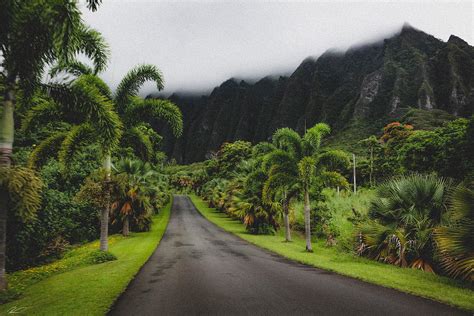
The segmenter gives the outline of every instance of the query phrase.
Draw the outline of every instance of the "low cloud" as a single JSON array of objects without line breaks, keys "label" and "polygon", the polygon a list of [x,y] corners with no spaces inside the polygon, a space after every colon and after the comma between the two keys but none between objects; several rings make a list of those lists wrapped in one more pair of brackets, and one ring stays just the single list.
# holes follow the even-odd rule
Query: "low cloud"
[{"label": "low cloud", "polygon": [[[337,2],[249,2],[205,1],[201,2],[127,1],[104,1],[98,11],[93,13],[84,8],[84,19],[93,27],[102,32],[112,47],[112,58],[108,69],[102,76],[114,88],[130,68],[141,63],[153,63],[163,71],[166,83],[164,94],[176,91],[206,92],[230,77],[254,80],[269,75],[288,75],[308,56],[318,56],[331,47],[343,52],[352,45],[376,41],[394,34],[406,22],[445,41],[453,33],[472,44],[473,34],[472,2],[468,1],[446,2]],[[142,89],[142,94],[155,93],[156,89],[150,83]]]}]

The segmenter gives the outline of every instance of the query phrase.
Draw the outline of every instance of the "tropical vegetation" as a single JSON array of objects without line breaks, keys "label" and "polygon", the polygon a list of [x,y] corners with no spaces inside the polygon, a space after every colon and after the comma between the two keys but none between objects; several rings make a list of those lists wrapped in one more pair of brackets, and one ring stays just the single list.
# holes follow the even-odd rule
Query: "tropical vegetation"
[{"label": "tropical vegetation", "polygon": [[[140,90],[146,82],[153,82],[158,92],[164,88],[164,76],[156,65],[140,64],[129,70],[113,91],[100,76],[106,70],[111,52],[103,36],[83,23],[77,1],[9,0],[0,3],[0,89],[2,93],[0,115],[0,294],[2,314],[10,307],[27,302],[40,305],[40,314],[70,314],[72,301],[79,300],[82,306],[78,313],[105,313],[154,249],[164,232],[169,217],[172,192],[189,194],[206,217],[228,230],[251,242],[297,261],[472,309],[472,290],[474,276],[474,117],[459,117],[435,110],[427,113],[419,109],[405,109],[395,122],[393,116],[383,116],[385,127],[378,131],[354,121],[352,126],[364,128],[364,133],[352,130],[358,139],[329,124],[334,117],[304,128],[277,127],[266,141],[250,142],[243,139],[223,143],[217,150],[206,153],[207,160],[188,165],[178,165],[164,145],[167,136],[178,138],[184,133],[183,116],[179,107],[168,99],[140,96]],[[102,0],[88,0],[87,5],[92,12],[98,9]],[[52,304],[52,299],[59,297],[63,302]]]}]

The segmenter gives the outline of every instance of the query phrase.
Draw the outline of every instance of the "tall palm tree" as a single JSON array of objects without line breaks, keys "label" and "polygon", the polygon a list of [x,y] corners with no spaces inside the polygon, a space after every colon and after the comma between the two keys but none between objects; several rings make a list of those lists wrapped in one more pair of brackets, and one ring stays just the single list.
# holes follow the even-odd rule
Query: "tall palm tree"
[{"label": "tall palm tree", "polygon": [[[90,87],[97,89],[101,94],[105,98],[110,102],[124,124],[127,128],[124,133],[124,137],[118,135],[122,146],[125,140],[133,139],[132,144],[139,144],[138,148],[146,148],[147,156],[151,157],[153,153],[153,145],[148,133],[144,132],[143,128],[147,128],[147,123],[156,126],[163,121],[170,126],[175,136],[178,137],[182,134],[183,125],[181,112],[177,106],[168,100],[148,99],[143,99],[138,96],[139,88],[147,81],[154,81],[158,90],[163,89],[163,82],[162,75],[158,68],[152,65],[140,65],[130,70],[122,80],[113,95],[107,85],[97,75],[101,69],[96,67],[92,68],[75,60],[67,62],[61,62],[54,66],[50,73],[53,77],[62,71],[76,76],[72,84],[83,81],[88,83]],[[104,251],[108,249],[108,227],[110,208],[110,203],[106,203],[107,207],[101,213],[101,228],[100,249]],[[105,181],[110,183],[111,167],[111,150],[109,150],[105,156],[104,165],[106,177]],[[110,191],[106,195],[106,199],[110,201]]]},{"label": "tall palm tree", "polygon": [[[106,50],[94,44],[99,34],[83,25],[76,1],[71,0],[59,1],[49,1],[36,0],[26,1],[6,0],[0,2],[0,42],[1,58],[0,77],[3,82],[2,94],[4,95],[2,112],[0,120],[0,168],[10,168],[14,136],[14,115],[17,89],[21,89],[28,98],[39,84],[42,76],[45,65],[59,59],[68,60],[76,53],[81,52],[92,58],[98,68],[103,68],[105,62]],[[1,200],[0,205],[0,289],[6,289],[5,268],[6,221],[7,215],[7,201]]]},{"label": "tall palm tree", "polygon": [[[61,86],[60,92],[52,93],[54,99],[44,99],[27,112],[26,116],[22,123],[22,128],[26,131],[44,118],[48,119],[49,115],[54,112],[56,119],[69,123],[69,128],[58,130],[38,145],[31,154],[29,160],[29,166],[36,169],[52,152],[58,152],[58,158],[63,172],[67,171],[69,165],[72,161],[78,149],[83,145],[89,143],[98,143],[101,151],[106,177],[106,183],[110,182],[111,166],[111,153],[118,146],[122,133],[122,123],[109,97],[110,92],[104,88],[108,87],[100,84],[95,76],[83,75],[72,82],[70,86]],[[101,213],[101,224],[100,249],[106,251],[108,247],[108,227],[109,205]],[[108,192],[105,199],[110,199]]]},{"label": "tall palm tree", "polygon": [[[319,123],[306,131],[302,138],[295,130],[288,128],[282,128],[277,130],[273,136],[273,143],[276,149],[267,155],[265,164],[268,170],[268,179],[265,187],[266,195],[275,188],[287,193],[284,203],[286,210],[283,212],[288,213],[286,206],[296,194],[302,194],[304,201],[305,234],[306,240],[306,250],[312,253],[311,234],[310,201],[310,191],[325,183],[330,184],[335,182],[344,183],[344,177],[336,170],[348,167],[349,161],[347,154],[339,150],[331,150],[323,151],[321,147],[321,142],[324,137],[330,133],[330,128],[327,124]],[[286,229],[289,229],[289,224],[285,223]]]},{"label": "tall palm tree", "polygon": [[435,229],[435,239],[441,259],[441,266],[451,277],[460,278],[474,282],[474,184],[470,187],[459,185],[455,189],[451,197],[450,206],[446,214],[446,218],[447,223]]},{"label": "tall palm tree", "polygon": [[131,147],[139,157],[146,161],[150,161],[155,153],[156,142],[161,141],[161,136],[157,134],[157,129],[162,121],[170,126],[175,137],[181,136],[183,127],[182,119],[182,115],[178,107],[170,101],[161,99],[144,99],[138,96],[139,89],[147,81],[154,81],[158,90],[163,89],[163,80],[161,72],[156,66],[147,64],[139,65],[135,67],[127,73],[118,86],[114,94],[111,94],[109,88],[97,75],[100,71],[100,69],[90,67],[78,61],[73,61],[66,63],[60,63],[51,68],[50,75],[54,77],[62,71],[80,78],[82,76],[95,77],[93,83],[111,99],[123,123],[127,128],[124,132],[121,141],[121,147]]}]

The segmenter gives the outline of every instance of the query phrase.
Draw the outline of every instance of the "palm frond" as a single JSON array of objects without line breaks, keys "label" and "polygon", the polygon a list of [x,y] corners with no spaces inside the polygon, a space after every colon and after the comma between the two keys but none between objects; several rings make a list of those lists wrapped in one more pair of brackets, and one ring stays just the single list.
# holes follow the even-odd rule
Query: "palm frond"
[{"label": "palm frond", "polygon": [[90,124],[84,123],[86,124],[77,125],[71,128],[71,129],[66,135],[63,142],[61,144],[60,150],[58,154],[58,159],[61,166],[63,172],[67,171],[67,166],[71,163],[73,158],[77,151],[83,144],[91,141],[91,137],[93,133],[93,129]]},{"label": "palm frond", "polygon": [[78,107],[81,107],[81,112],[87,114],[90,118],[91,125],[103,136],[100,142],[103,147],[103,152],[110,152],[117,146],[121,138],[123,125],[118,115],[115,111],[112,101],[102,94],[96,86],[91,84],[87,76],[82,76],[75,80],[73,86],[72,85],[75,99],[81,101],[76,103]]},{"label": "palm frond", "polygon": [[330,150],[316,156],[316,163],[317,167],[323,167],[326,169],[335,170],[339,169],[346,170],[350,165],[350,160],[347,153],[341,150]]},{"label": "palm frond", "polygon": [[35,169],[45,162],[47,158],[56,153],[62,142],[65,138],[67,133],[65,132],[59,132],[52,135],[43,141],[37,146],[35,148],[30,155],[27,164],[29,168]]},{"label": "palm frond", "polygon": [[450,207],[447,216],[449,221],[447,225],[437,227],[434,232],[436,244],[439,250],[441,259],[441,265],[447,274],[455,278],[460,278],[474,282],[474,199],[474,189],[460,184],[452,193]]},{"label": "palm frond", "polygon": [[266,171],[274,165],[284,165],[289,164],[289,165],[293,164],[296,165],[296,161],[293,155],[286,151],[281,149],[278,149],[271,152],[264,157],[263,167]]},{"label": "palm frond", "polygon": [[175,137],[181,136],[183,131],[183,124],[182,113],[176,105],[170,101],[157,99],[145,99],[143,100],[136,98],[133,104],[126,112],[126,116],[130,118],[136,118],[135,121],[142,121],[151,123],[156,122],[161,120],[169,125]]},{"label": "palm frond", "polygon": [[60,116],[60,109],[57,103],[51,100],[48,100],[44,98],[35,98],[35,105],[29,110],[27,112],[21,123],[21,128],[23,132],[29,131],[34,125],[50,121],[52,117],[57,118]]},{"label": "palm frond", "polygon": [[135,151],[142,159],[147,161],[150,160],[153,154],[153,144],[148,135],[144,133],[141,129],[137,127],[133,127],[124,133],[123,141],[125,145],[130,147],[134,149]]},{"label": "palm frond", "polygon": [[137,66],[128,72],[122,80],[118,86],[116,91],[115,98],[119,108],[119,111],[123,111],[127,106],[130,97],[136,96],[141,86],[147,81],[154,81],[158,90],[162,90],[164,86],[164,82],[162,74],[160,70],[154,65],[145,64]]},{"label": "palm frond", "polygon": [[301,159],[298,163],[298,167],[300,179],[303,184],[305,187],[309,187],[310,184],[314,174],[315,168],[315,161],[312,157],[306,156]]},{"label": "palm frond", "polygon": [[307,130],[302,140],[305,151],[309,154],[313,153],[320,148],[321,142],[323,138],[331,132],[329,125],[323,123],[319,123]]},{"label": "palm frond", "polygon": [[102,79],[95,75],[91,74],[84,74],[81,76],[81,80],[82,80],[86,83],[94,86],[98,89],[100,93],[108,99],[112,99],[112,93],[109,87]]},{"label": "palm frond", "polygon": [[333,171],[323,171],[320,176],[324,183],[326,187],[335,187],[348,188],[349,184],[346,178],[341,174],[337,172]]},{"label": "palm frond", "polygon": [[94,73],[93,69],[87,65],[81,62],[76,60],[71,60],[73,61],[65,62],[58,62],[50,69],[49,74],[52,78],[53,77],[57,76],[59,73],[64,72],[70,74],[71,74],[77,77],[82,75],[86,75],[86,74],[90,75]]},{"label": "palm frond", "polygon": [[76,53],[82,53],[86,55],[89,59],[93,61],[94,67],[94,74],[104,71],[107,65],[108,59],[110,54],[110,50],[108,45],[102,35],[97,31],[88,27],[83,27],[79,29],[78,40],[76,47]]},{"label": "palm frond", "polygon": [[299,157],[302,151],[301,144],[301,138],[299,134],[295,131],[290,128],[281,128],[277,130],[273,135],[272,139],[274,146],[282,150],[285,150],[290,152],[297,157]]},{"label": "palm frond", "polygon": [[32,169],[16,166],[12,168],[8,168],[0,167],[0,191],[6,192],[9,199],[8,201],[2,201],[2,203],[8,203],[16,215],[23,221],[31,220],[35,217],[35,213],[41,207],[41,194],[43,183],[36,173]]}]

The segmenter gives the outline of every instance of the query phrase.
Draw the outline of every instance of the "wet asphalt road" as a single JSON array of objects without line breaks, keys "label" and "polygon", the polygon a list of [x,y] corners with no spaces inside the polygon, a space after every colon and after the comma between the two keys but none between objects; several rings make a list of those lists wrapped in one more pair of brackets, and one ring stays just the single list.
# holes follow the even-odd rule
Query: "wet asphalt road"
[{"label": "wet asphalt road", "polygon": [[186,196],[175,196],[169,225],[158,248],[113,307],[109,315],[385,315],[457,315],[463,312],[435,302],[359,281],[332,273],[291,262],[278,256],[262,250],[220,229],[201,216]]}]

